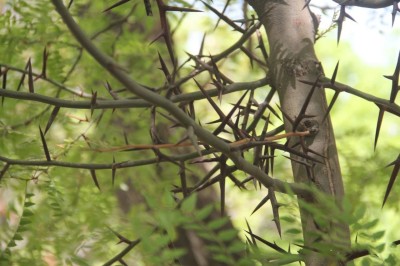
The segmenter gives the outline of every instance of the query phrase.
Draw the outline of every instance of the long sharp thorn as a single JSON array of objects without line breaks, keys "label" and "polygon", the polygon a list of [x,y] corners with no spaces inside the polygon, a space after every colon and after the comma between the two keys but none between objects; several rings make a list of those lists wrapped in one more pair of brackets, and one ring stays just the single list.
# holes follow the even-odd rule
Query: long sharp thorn
[{"label": "long sharp thorn", "polygon": [[164,10],[166,11],[175,12],[173,11],[178,12],[202,12],[204,11],[190,8],[174,6],[164,6]]},{"label": "long sharp thorn", "polygon": [[270,155],[271,153],[270,163],[271,175],[273,175],[274,167],[274,161],[275,155],[274,157],[275,150],[276,149],[271,147],[271,151]]},{"label": "long sharp thorn", "polygon": [[225,185],[226,177],[228,172],[226,163],[227,157],[223,155],[223,156],[220,157],[220,177],[219,181],[220,191],[220,201],[221,207],[220,205],[221,212],[221,216],[225,215],[224,214],[225,204]]},{"label": "long sharp thorn", "polygon": [[126,131],[124,129],[123,133],[124,137],[125,145],[129,145],[129,143]]},{"label": "long sharp thorn", "polygon": [[392,81],[392,85],[390,98],[390,102],[393,103],[394,103],[395,100],[398,92],[399,90],[399,84],[400,66],[400,51],[399,53],[395,70],[393,74],[394,75],[389,76],[385,75],[384,77]]},{"label": "long sharp thorn", "polygon": [[3,168],[0,172],[0,181],[1,181],[7,171],[10,166],[10,164],[8,163],[6,163]]},{"label": "long sharp thorn", "polygon": [[206,91],[196,79],[193,79],[198,87],[202,93],[206,98],[213,108],[217,113],[220,117],[221,119],[225,116],[221,109],[218,106],[211,98]]},{"label": "long sharp thorn", "polygon": [[266,195],[268,196],[265,196],[255,208],[252,212],[251,215],[253,214],[263,206],[269,199],[269,194]]},{"label": "long sharp thorn", "polygon": [[219,70],[212,56],[210,54],[210,60],[214,71],[213,72],[213,73],[217,80],[217,82],[222,82],[223,79]]},{"label": "long sharp thorn", "polygon": [[91,115],[93,115],[95,104],[96,106],[97,100],[97,91],[95,92],[92,91],[91,106]]},{"label": "long sharp thorn", "polygon": [[356,22],[356,20],[348,14],[346,13],[345,12],[345,17],[346,17],[353,21],[354,22]]},{"label": "long sharp thorn", "polygon": [[[230,0],[227,0],[222,11],[222,14],[224,14],[226,10],[230,3]],[[221,17],[220,19],[219,17],[214,28],[214,30],[218,27],[220,20],[221,22]]]},{"label": "long sharp thorn", "polygon": [[104,11],[103,9],[103,12],[106,12],[121,5],[126,3],[130,1],[131,0],[122,0],[118,2],[108,8],[107,7]]},{"label": "long sharp thorn", "polygon": [[345,5],[341,5],[339,16],[337,20],[336,21],[338,29],[337,34],[337,43],[341,42],[340,41],[341,34],[342,30],[342,26],[344,21],[345,13]]},{"label": "long sharp thorn", "polygon": [[328,116],[330,112],[333,107],[333,106],[336,101],[338,97],[340,92],[339,91],[335,91],[335,93],[332,99],[324,116],[322,121],[326,121],[325,120]]},{"label": "long sharp thorn", "polygon": [[2,87],[4,89],[6,89],[7,85],[7,78],[8,68],[5,68],[4,71],[1,71],[1,67],[0,69],[0,76],[3,76],[3,80]]},{"label": "long sharp thorn", "polygon": [[374,144],[374,150],[376,150],[377,143],[379,136],[380,130],[382,123],[385,110],[384,111],[383,107],[378,107],[380,108],[378,116],[377,124],[376,128]]},{"label": "long sharp thorn", "polygon": [[250,234],[253,245],[257,246],[256,242],[254,237],[250,226],[247,220],[248,219],[245,219],[248,230],[248,231]]},{"label": "long sharp thorn", "polygon": [[32,71],[32,67],[31,60],[29,57],[28,64],[28,85],[29,91],[30,93],[34,93],[33,76]]},{"label": "long sharp thorn", "polygon": [[228,173],[228,176],[240,190],[244,189],[247,190],[247,189],[234,175],[230,173],[229,175]]},{"label": "long sharp thorn", "polygon": [[115,162],[115,158],[113,155],[113,159],[112,172],[112,185],[114,188],[115,180],[116,171]]},{"label": "long sharp thorn", "polygon": [[188,196],[188,191],[186,179],[185,163],[186,162],[182,161],[180,163],[179,176],[180,174],[181,186],[184,199],[185,198]]},{"label": "long sharp thorn", "polygon": [[105,86],[107,90],[111,96],[114,100],[118,100],[118,97],[116,92],[114,92],[109,82],[107,80]]},{"label": "long sharp thorn", "polygon": [[240,27],[237,25],[231,20],[228,17],[221,13],[217,10],[205,2],[203,1],[201,1],[202,3],[214,13],[221,19],[237,31],[243,34],[245,33],[245,30]]},{"label": "long sharp thorn", "polygon": [[69,10],[72,5],[74,0],[70,0],[70,1],[67,6],[67,10],[68,8]]},{"label": "long sharp thorn", "polygon": [[152,10],[152,8],[150,0],[144,0],[145,10],[146,8],[146,14],[147,16],[151,16],[153,15]]},{"label": "long sharp thorn", "polygon": [[312,96],[313,95],[318,83],[319,79],[319,77],[318,77],[312,86],[312,87],[309,92],[300,111],[299,113],[299,117],[306,114],[306,110],[311,100]]},{"label": "long sharp thorn", "polygon": [[[3,78],[2,85],[2,89],[6,89],[7,83],[7,76],[8,70],[7,68],[2,72]],[[3,107],[5,97],[3,95],[2,100],[2,105]],[[0,67],[0,71],[1,73],[1,69]]]},{"label": "long sharp thorn", "polygon": [[99,190],[100,192],[101,190],[101,189],[98,182],[96,174],[94,169],[90,169],[91,176],[96,186]]},{"label": "long sharp thorn", "polygon": [[57,115],[60,109],[60,107],[56,106],[55,106],[51,114],[45,129],[44,134],[46,134],[48,130],[49,130]]},{"label": "long sharp thorn", "polygon": [[204,47],[205,40],[206,36],[206,33],[204,33],[201,44],[199,49],[199,53],[198,56],[202,56],[203,55]]},{"label": "long sharp thorn", "polygon": [[273,213],[274,219],[273,219],[275,223],[280,237],[281,237],[281,228],[279,215],[278,208],[279,210],[279,205],[276,198],[274,191],[270,191],[272,190],[269,191],[271,204]]},{"label": "long sharp thorn", "polygon": [[[234,113],[238,108],[245,97],[247,95],[248,91],[248,89],[241,97],[237,102],[233,108],[231,110],[226,116],[218,127],[214,132],[215,135],[219,134],[224,128],[226,124],[230,123],[231,120],[230,120]],[[236,129],[235,127],[231,128],[235,131]]]},{"label": "long sharp thorn", "polygon": [[[19,91],[22,85],[23,84],[25,79],[25,74],[26,76],[25,72],[23,73],[22,74],[21,79],[18,85],[16,90]],[[25,70],[29,69],[28,68],[28,61],[25,67]]]},{"label": "long sharp thorn", "polygon": [[40,126],[39,127],[40,135],[42,143],[43,148],[46,158],[47,161],[51,161],[51,159],[49,151],[46,143],[45,138]]},{"label": "long sharp thorn", "polygon": [[279,247],[279,246],[274,243],[268,241],[256,235],[245,230],[245,232],[246,232],[252,236],[257,240],[268,246],[273,249],[281,253],[288,253],[283,249]]},{"label": "long sharp thorn", "polygon": [[307,6],[308,8],[309,3],[310,5],[311,0],[307,0],[305,4],[302,9],[304,10]]},{"label": "long sharp thorn", "polygon": [[392,28],[394,25],[395,19],[397,12],[400,12],[400,8],[398,6],[398,1],[394,0],[393,2],[392,17]]},{"label": "long sharp thorn", "polygon": [[268,111],[269,109],[271,113],[277,118],[281,121],[282,121],[282,119],[276,111],[269,105],[267,105]]},{"label": "long sharp thorn", "polygon": [[333,85],[335,84],[336,79],[338,71],[339,64],[339,60],[336,65],[333,73],[332,76],[330,83]]},{"label": "long sharp thorn", "polygon": [[158,52],[159,59],[161,66],[161,70],[163,71],[164,75],[169,83],[171,82],[171,76],[165,63],[162,57],[161,58],[161,54]]},{"label": "long sharp thorn", "polygon": [[224,176],[221,176],[220,181],[219,179],[220,193],[220,202],[221,216],[223,216],[225,211],[224,212],[225,206],[225,182],[226,180]]},{"label": "long sharp thorn", "polygon": [[154,40],[150,41],[150,46],[152,44],[158,40],[162,37],[164,37],[165,33],[164,35],[164,31],[163,31],[159,33],[152,39]]},{"label": "long sharp thorn", "polygon": [[262,37],[262,36],[259,30],[257,28],[256,32],[259,44],[259,46],[258,46],[261,50],[265,61],[267,62],[268,60],[268,54],[265,47]]},{"label": "long sharp thorn", "polygon": [[398,175],[400,168],[400,154],[395,161],[390,164],[390,165],[394,165],[393,171],[392,171],[390,179],[388,184],[387,187],[382,205],[382,209],[385,204],[390,193],[394,183]]},{"label": "long sharp thorn", "polygon": [[48,53],[46,47],[45,47],[43,52],[43,56],[42,71],[41,76],[44,78],[48,77],[46,75],[47,65]]}]

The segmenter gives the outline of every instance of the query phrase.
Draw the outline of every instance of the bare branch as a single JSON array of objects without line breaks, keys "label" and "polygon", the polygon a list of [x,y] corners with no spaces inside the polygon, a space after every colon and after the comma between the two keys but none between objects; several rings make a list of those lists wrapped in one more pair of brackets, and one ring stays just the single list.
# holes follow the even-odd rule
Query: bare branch
[{"label": "bare branch", "polygon": [[368,8],[382,8],[390,6],[393,4],[393,0],[332,0],[335,2],[341,5],[354,6]]},{"label": "bare branch", "polygon": [[[133,99],[101,100],[98,96],[95,107],[91,105],[91,101],[76,101],[60,99],[43,95],[9,90],[0,90],[0,96],[17,99],[39,102],[46,103],[58,107],[78,109],[103,109],[126,108],[144,108],[153,106],[148,102],[141,99]],[[268,78],[264,78],[259,80],[251,82],[239,82],[225,86],[222,94],[228,94],[234,92],[245,90],[249,90],[264,86],[270,83]],[[207,97],[200,91],[191,93],[176,95],[170,97],[170,100],[175,103],[186,102],[203,99]],[[211,97],[218,96],[221,91],[218,89],[211,89],[206,91],[207,95]]]}]

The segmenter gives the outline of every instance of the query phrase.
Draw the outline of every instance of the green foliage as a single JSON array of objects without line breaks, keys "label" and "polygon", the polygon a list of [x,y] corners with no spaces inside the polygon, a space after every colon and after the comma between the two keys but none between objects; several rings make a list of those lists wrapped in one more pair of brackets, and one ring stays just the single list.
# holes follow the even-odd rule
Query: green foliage
[{"label": "green foliage", "polygon": [[22,208],[22,212],[20,216],[20,219],[13,232],[9,238],[9,240],[4,250],[0,254],[0,265],[11,264],[12,260],[12,249],[18,246],[19,242],[25,240],[23,236],[25,232],[33,230],[31,226],[34,213],[32,209],[35,204],[32,201],[32,197],[34,197],[34,193],[28,193],[28,191],[26,188]]}]

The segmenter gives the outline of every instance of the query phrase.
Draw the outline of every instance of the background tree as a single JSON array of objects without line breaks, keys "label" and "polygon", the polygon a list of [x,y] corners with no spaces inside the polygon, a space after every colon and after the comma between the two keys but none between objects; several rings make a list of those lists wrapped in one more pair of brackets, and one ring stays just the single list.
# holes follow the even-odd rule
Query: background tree
[{"label": "background tree", "polygon": [[[83,265],[103,264],[188,265],[225,265],[280,264],[302,261],[307,265],[339,265],[367,255],[383,254],[371,263],[395,264],[396,258],[384,242],[376,242],[386,233],[374,227],[381,221],[364,215],[366,209],[353,189],[346,198],[329,114],[341,91],[377,104],[379,112],[375,135],[376,146],[385,112],[399,116],[400,108],[395,102],[399,84],[400,58],[393,56],[394,74],[387,77],[391,80],[390,99],[380,98],[338,82],[338,64],[330,77],[326,75],[314,49],[314,42],[326,29],[318,31],[318,18],[309,11],[310,1],[250,1],[242,3],[228,0],[220,9],[212,2],[118,1],[111,6],[100,3],[70,1],[65,7],[61,0],[53,3],[9,1],[3,7],[1,39],[2,115],[2,169],[0,173],[4,193],[14,199],[5,204],[4,220],[12,225],[2,237],[2,263],[22,264],[35,262],[52,265],[65,263]],[[276,232],[274,236],[265,237],[247,222],[245,232],[241,237],[226,214],[225,205],[234,202],[240,191],[251,190],[260,198],[256,204],[243,203],[259,215],[266,202],[270,202],[270,212]],[[197,13],[200,8],[217,16],[217,31],[199,38],[198,53],[183,53],[182,34],[195,34],[194,30],[181,28],[200,15],[212,30],[211,18]],[[334,1],[341,5],[335,19],[339,39],[345,17],[352,19],[345,9],[350,6],[377,8],[392,6],[393,22],[398,10],[398,1]],[[394,165],[383,201],[385,205],[397,175],[399,163],[397,158],[390,165]],[[291,161],[295,183],[289,179],[284,165]],[[334,94],[330,104],[326,104],[324,88],[332,89]],[[234,20],[235,12],[228,12],[230,7],[243,10],[240,20]],[[381,167],[388,160],[374,158],[370,161]],[[220,199],[210,187],[218,182]],[[261,27],[266,29],[268,43],[264,43]],[[125,247],[111,245],[116,237]],[[211,46],[217,46],[221,51],[210,53]],[[347,171],[356,177],[358,172],[349,167]],[[350,231],[357,236],[352,245]],[[123,214],[116,209],[117,198]],[[259,224],[270,227],[264,218]],[[21,66],[22,58],[28,58],[25,66]],[[375,259],[370,255],[363,263]],[[150,40],[159,41],[148,47]],[[358,161],[352,154],[349,161]],[[360,151],[362,143],[353,148]],[[297,207],[301,214],[297,221]]]}]

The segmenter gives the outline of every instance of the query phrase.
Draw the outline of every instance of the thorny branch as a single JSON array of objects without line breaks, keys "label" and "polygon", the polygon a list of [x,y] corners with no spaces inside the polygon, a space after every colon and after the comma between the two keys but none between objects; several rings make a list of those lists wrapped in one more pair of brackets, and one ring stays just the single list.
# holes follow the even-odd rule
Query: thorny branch
[{"label": "thorny branch", "polygon": [[[159,36],[165,39],[173,69],[171,75],[160,54],[161,69],[169,83],[159,88],[150,88],[140,84],[129,77],[120,65],[97,48],[91,41],[102,33],[125,23],[136,8],[135,4],[128,14],[89,37],[83,32],[71,16],[61,0],[51,0],[71,32],[80,43],[79,56],[67,76],[71,75],[84,50],[88,51],[97,61],[125,87],[122,91],[127,90],[139,97],[119,99],[118,95],[120,91],[113,91],[108,82],[106,86],[114,100],[97,97],[97,92],[87,93],[66,87],[63,83],[59,83],[46,76],[44,59],[42,74],[33,72],[30,63],[23,69],[4,64],[0,65],[0,71],[3,76],[3,85],[0,93],[1,97],[11,98],[44,103],[55,107],[44,132],[40,129],[42,144],[47,160],[29,160],[13,159],[0,155],[0,161],[5,163],[0,172],[0,181],[13,165],[43,167],[63,167],[89,170],[96,184],[96,170],[112,170],[114,180],[115,170],[120,169],[162,163],[180,163],[195,159],[199,162],[207,160],[217,162],[216,168],[226,169],[209,181],[214,172],[192,188],[177,188],[174,192],[195,192],[228,177],[239,187],[251,180],[256,180],[268,188],[269,192],[263,203],[270,200],[273,209],[276,225],[280,233],[278,206],[274,192],[293,193],[306,197],[313,197],[308,186],[301,184],[284,182],[269,175],[269,163],[273,169],[274,150],[280,150],[299,156],[299,163],[311,166],[320,162],[309,155],[312,151],[297,152],[291,147],[273,142],[278,139],[294,137],[299,138],[299,144],[312,135],[309,130],[277,134],[283,130],[281,126],[267,132],[270,118],[263,115],[267,107],[275,114],[269,103],[276,90],[272,88],[265,101],[260,104],[255,101],[253,94],[256,89],[266,85],[271,86],[270,77],[251,82],[235,82],[218,70],[217,63],[237,51],[241,51],[264,70],[268,68],[268,57],[260,35],[258,43],[266,63],[257,58],[248,47],[246,43],[261,26],[260,22],[254,23],[254,19],[245,21],[246,27],[242,28],[222,13],[204,2],[205,5],[221,19],[242,35],[236,42],[220,54],[207,56],[203,55],[202,48],[198,55],[189,55],[189,59],[181,66],[176,66],[176,60],[172,47],[172,37],[166,16],[166,11],[198,12],[192,9],[167,6],[160,0],[156,0],[160,13],[162,31]],[[156,153],[156,157],[133,161],[114,162],[102,164],[90,163],[74,163],[58,161],[50,156],[45,137],[60,108],[86,109],[92,111],[98,109],[143,108],[161,107],[174,117],[168,119],[187,129],[188,137],[177,144],[164,143],[150,144],[128,144],[121,147],[90,149],[99,152],[107,152],[148,149],[152,150],[195,147],[196,151],[177,155]],[[312,85],[335,90],[335,96],[332,105],[340,92],[346,92],[376,104],[382,114],[378,121],[378,125],[386,111],[400,116],[400,108],[393,99],[387,100],[379,98],[335,81],[336,74],[330,79],[323,77],[316,81],[302,81]],[[207,99],[220,116],[218,131],[211,133],[196,122],[193,101]],[[339,26],[338,37],[341,30],[344,18],[349,16],[345,11],[345,6],[355,6],[371,8],[379,8],[393,5],[393,20],[399,9],[397,0],[332,0],[341,5],[341,15],[337,22]],[[39,94],[33,90],[33,82],[38,78],[60,89],[90,100],[86,101],[77,101],[58,99],[59,93],[54,97]],[[220,101],[222,96],[237,91],[249,91],[248,104],[237,103],[227,116],[219,110],[211,98],[217,96]],[[180,86],[196,77],[203,72],[209,72],[215,88],[187,93],[180,93]],[[21,85],[25,76],[28,75],[30,93],[6,89],[7,71],[15,71],[22,74]],[[122,258],[141,240],[129,242],[129,246],[105,265],[109,265],[118,261],[122,263]],[[392,95],[396,95],[399,87],[398,80],[400,55],[394,75],[389,77],[392,81]],[[194,62],[196,66],[193,71],[177,80],[179,69],[189,62]],[[386,200],[398,172],[399,163],[397,159],[391,165],[395,165],[385,199]],[[238,168],[250,176],[244,181],[235,180],[232,174]],[[229,141],[221,138],[218,133],[227,131],[226,124],[235,140]],[[252,164],[245,159],[243,154],[254,147],[254,159]],[[256,134],[256,127],[265,122],[261,136]],[[347,260],[355,259],[359,254],[349,253]],[[227,157],[233,162],[234,167],[226,167]],[[294,123],[299,124],[305,114],[301,113]],[[164,90],[175,92],[165,97],[161,95]],[[124,0],[119,2],[107,10],[128,2]],[[248,122],[250,114],[253,114],[254,120]],[[239,129],[239,119],[243,117],[242,125]],[[214,156],[211,160],[204,156]],[[238,115],[234,122],[234,113]],[[306,1],[307,5],[312,1]]]}]

